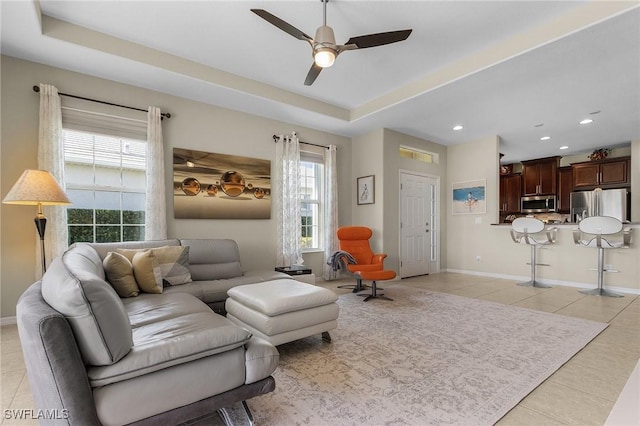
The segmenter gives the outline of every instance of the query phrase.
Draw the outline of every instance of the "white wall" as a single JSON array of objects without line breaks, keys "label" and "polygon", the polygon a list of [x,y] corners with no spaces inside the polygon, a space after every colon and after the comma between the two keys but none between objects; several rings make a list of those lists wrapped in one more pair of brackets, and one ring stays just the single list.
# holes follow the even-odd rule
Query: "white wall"
[{"label": "white wall", "polygon": [[[352,190],[350,140],[344,137],[192,101],[185,99],[9,57],[2,56],[1,71],[1,196],[5,196],[25,168],[37,168],[37,151],[39,96],[30,88],[39,83],[55,84],[59,91],[144,108],[152,104],[172,114],[172,118],[163,122],[167,189],[172,187],[172,148],[176,147],[275,160],[275,145],[271,136],[296,130],[301,140],[323,145],[334,144],[338,146],[339,223],[351,224]],[[33,218],[36,212],[34,206],[1,205],[0,257],[2,266],[0,275],[1,297],[0,317],[14,317],[16,300],[35,279],[36,234]],[[275,264],[275,215],[272,208],[272,220],[173,220],[173,197],[168,189],[167,194],[168,237],[201,238],[233,238],[239,245],[244,269],[273,268]],[[307,263],[317,274],[321,274],[322,256],[311,254]],[[131,114],[126,110],[117,109],[116,113],[123,115]],[[71,101],[63,96],[63,105]],[[91,103],[92,107],[101,108],[98,104]]]}]

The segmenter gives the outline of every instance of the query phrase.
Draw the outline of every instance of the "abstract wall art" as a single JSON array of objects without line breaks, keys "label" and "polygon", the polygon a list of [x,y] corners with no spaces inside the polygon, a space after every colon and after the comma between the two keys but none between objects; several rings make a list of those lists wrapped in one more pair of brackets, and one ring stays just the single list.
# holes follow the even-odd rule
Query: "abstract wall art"
[{"label": "abstract wall art", "polygon": [[173,148],[173,184],[174,218],[179,219],[271,219],[271,161],[241,156],[206,152],[179,148]]}]

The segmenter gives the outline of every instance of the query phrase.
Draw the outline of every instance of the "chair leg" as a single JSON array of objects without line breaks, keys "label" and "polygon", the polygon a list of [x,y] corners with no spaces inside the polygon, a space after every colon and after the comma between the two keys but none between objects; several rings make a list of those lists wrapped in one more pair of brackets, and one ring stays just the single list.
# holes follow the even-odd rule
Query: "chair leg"
[{"label": "chair leg", "polygon": [[337,286],[337,288],[351,288],[354,290],[351,292],[356,293],[369,287],[362,283],[362,278],[361,280],[360,278],[356,280],[356,284],[354,285],[345,285]]},{"label": "chair leg", "polygon": [[377,291],[377,286],[376,281],[372,281],[371,287],[372,291],[371,294],[361,294],[357,295],[360,296],[365,297],[364,302],[366,302],[372,299],[377,298],[392,301],[394,300],[388,297],[387,297],[383,294],[378,294]]},{"label": "chair leg", "polygon": [[531,277],[530,281],[519,283],[517,284],[521,286],[543,288],[552,288],[552,286],[544,284],[536,280],[537,250],[537,245],[530,245],[531,249]]},{"label": "chair leg", "polygon": [[604,250],[602,247],[598,247],[598,270],[597,268],[598,276],[598,288],[591,290],[580,290],[580,293],[591,295],[596,295],[610,297],[624,297],[624,295],[603,288],[604,264]]}]

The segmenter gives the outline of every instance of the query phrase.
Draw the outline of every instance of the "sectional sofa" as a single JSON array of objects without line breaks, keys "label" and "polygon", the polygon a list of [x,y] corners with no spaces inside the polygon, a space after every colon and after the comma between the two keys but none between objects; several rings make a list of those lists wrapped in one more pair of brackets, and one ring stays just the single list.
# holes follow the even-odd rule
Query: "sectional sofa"
[{"label": "sectional sofa", "polygon": [[[162,241],[74,245],[52,263],[40,282],[32,285],[21,297],[17,306],[18,327],[28,374],[36,405],[44,414],[40,424],[98,425],[147,424],[169,425],[187,422],[241,402],[273,390],[276,384],[270,374],[277,368],[279,356],[274,346],[236,325],[214,311],[222,312],[227,290],[235,286],[289,277],[274,271],[242,272],[238,247],[234,241],[219,239],[197,240],[175,239]],[[165,262],[161,275],[162,285],[150,289],[153,293],[111,285],[107,277],[118,283],[110,264],[112,258],[132,258],[131,268],[137,283],[142,279],[142,265],[152,257],[158,257],[167,250],[181,253],[171,262]],[[157,263],[154,259],[152,274],[158,279]]]}]

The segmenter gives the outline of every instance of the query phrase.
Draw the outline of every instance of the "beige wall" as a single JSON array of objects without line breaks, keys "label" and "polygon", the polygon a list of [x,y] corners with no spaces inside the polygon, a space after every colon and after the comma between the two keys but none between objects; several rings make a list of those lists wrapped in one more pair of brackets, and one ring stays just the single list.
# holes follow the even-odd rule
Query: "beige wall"
[{"label": "beige wall", "polygon": [[[447,195],[446,211],[447,221],[447,268],[459,270],[469,270],[481,272],[498,271],[489,261],[491,257],[490,253],[493,249],[490,243],[491,224],[497,222],[499,198],[499,153],[498,149],[499,141],[495,136],[481,140],[449,147],[447,159],[447,184],[444,189]],[[452,210],[451,190],[453,183],[477,180],[482,179],[486,181],[486,190],[485,194],[487,210],[486,214],[475,214],[453,215]],[[477,256],[481,256],[481,262],[476,261]]]},{"label": "beige wall", "polygon": [[[351,180],[349,184],[353,189],[353,196],[350,203],[352,207],[352,221],[349,225],[358,225],[370,227],[374,233],[371,241],[371,245],[374,252],[381,253],[385,245],[383,238],[385,204],[384,183],[387,173],[384,164],[383,152],[384,130],[380,129],[352,139],[352,161]],[[357,178],[374,174],[375,186],[374,204],[357,205],[356,185]]]},{"label": "beige wall", "polygon": [[[25,168],[37,168],[37,154],[39,98],[30,87],[39,83],[53,84],[62,92],[145,108],[149,105],[157,106],[172,114],[172,119],[162,121],[165,147],[166,185],[171,188],[172,172],[172,148],[176,147],[275,160],[275,144],[270,136],[296,130],[301,140],[319,144],[334,144],[339,147],[337,152],[339,196],[339,223],[351,223],[352,188],[350,142],[348,138],[192,101],[185,99],[9,57],[2,56],[1,68],[1,194],[3,198]],[[36,233],[33,218],[36,212],[34,206],[1,205],[1,217],[0,254],[2,265],[0,276],[1,300],[0,317],[14,317],[16,300],[28,286],[35,281]],[[243,267],[247,269],[272,268],[275,263],[275,214],[268,220],[175,220],[172,213],[173,200],[168,190],[167,197],[168,237],[201,238],[215,237],[235,239],[239,245]],[[320,275],[322,268],[322,255],[310,254],[308,264]],[[118,109],[116,113],[129,114],[126,110]],[[70,101],[63,98],[63,104]]]}]

